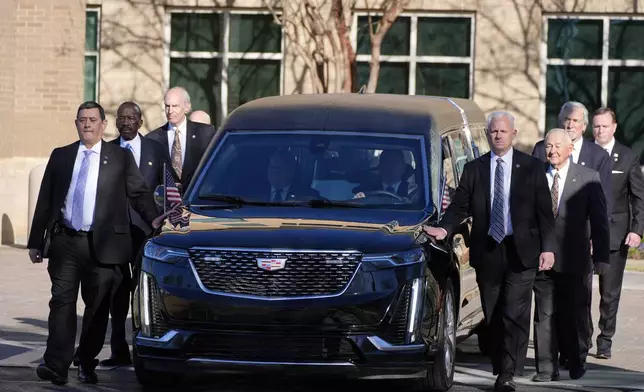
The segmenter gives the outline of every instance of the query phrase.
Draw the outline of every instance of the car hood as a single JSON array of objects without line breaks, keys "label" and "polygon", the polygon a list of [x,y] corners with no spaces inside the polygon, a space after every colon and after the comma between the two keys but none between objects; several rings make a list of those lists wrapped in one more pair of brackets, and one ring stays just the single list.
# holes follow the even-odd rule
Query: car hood
[{"label": "car hood", "polygon": [[261,249],[349,250],[355,250],[365,253],[373,253],[397,251],[408,249],[413,245],[422,227],[431,216],[426,211],[399,211],[356,209],[327,209],[276,207],[263,208],[245,207],[240,209],[226,210],[211,210],[196,208],[185,210],[184,215],[188,224],[183,227],[174,226],[167,220],[153,240],[158,244],[180,248],[201,247],[250,248]]}]

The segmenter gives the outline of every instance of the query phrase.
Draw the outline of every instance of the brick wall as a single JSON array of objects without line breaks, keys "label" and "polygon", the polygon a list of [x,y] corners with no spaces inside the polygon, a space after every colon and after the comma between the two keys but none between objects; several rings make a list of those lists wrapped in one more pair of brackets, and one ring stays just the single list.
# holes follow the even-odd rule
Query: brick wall
[{"label": "brick wall", "polygon": [[0,0],[0,47],[2,51],[0,62],[0,111],[2,135],[0,139],[0,199],[4,202],[0,206],[2,243],[24,243],[27,233],[27,220],[29,195],[28,176],[33,167],[44,162],[53,148],[78,139],[73,124],[76,109],[82,98],[83,78],[85,6],[82,0]]}]

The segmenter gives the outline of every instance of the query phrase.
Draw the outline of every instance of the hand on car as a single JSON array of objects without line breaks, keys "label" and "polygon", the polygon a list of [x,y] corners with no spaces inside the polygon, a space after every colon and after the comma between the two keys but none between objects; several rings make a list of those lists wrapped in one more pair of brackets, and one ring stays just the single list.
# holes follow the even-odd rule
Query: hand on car
[{"label": "hand on car", "polygon": [[164,213],[153,220],[152,224],[152,228],[155,229],[159,228],[163,222],[170,214],[175,213],[177,209],[181,208],[182,206],[183,205],[179,204],[178,205]]},{"label": "hand on car", "polygon": [[539,261],[539,271],[544,271],[551,270],[554,264],[555,260],[554,253],[552,252],[544,252],[540,254]]},{"label": "hand on car", "polygon": [[440,227],[424,226],[423,229],[424,232],[431,237],[437,240],[442,240],[446,238],[447,234],[446,230]]}]

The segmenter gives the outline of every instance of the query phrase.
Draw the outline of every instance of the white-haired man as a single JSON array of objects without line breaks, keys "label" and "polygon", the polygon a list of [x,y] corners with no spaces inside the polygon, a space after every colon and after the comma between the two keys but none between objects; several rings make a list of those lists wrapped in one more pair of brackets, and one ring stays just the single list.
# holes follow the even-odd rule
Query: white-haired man
[{"label": "white-haired man", "polygon": [[[586,361],[591,332],[589,325],[591,321],[588,309],[592,284],[592,273],[603,274],[609,270],[610,239],[606,201],[602,191],[598,172],[589,168],[570,162],[569,157],[573,150],[570,132],[556,127],[547,133],[545,144],[548,162],[543,166],[548,179],[553,207],[555,243],[555,263],[552,271],[541,271],[534,284],[535,300],[535,343],[537,374],[532,378],[536,383],[559,380],[557,353],[561,352],[568,360],[570,377],[577,380],[586,373]],[[591,239],[593,243],[592,252],[590,246]]]},{"label": "white-haired man", "polygon": [[164,125],[149,133],[146,137],[161,143],[166,147],[171,165],[173,176],[182,189],[186,189],[209,143],[215,134],[215,128],[211,125],[194,122],[189,120],[186,115],[191,109],[191,101],[188,93],[183,87],[173,87],[166,92],[164,99],[165,112],[168,122]]},{"label": "white-haired man", "polygon": [[[583,134],[586,130],[589,123],[589,114],[587,109],[582,103],[574,101],[568,101],[562,105],[558,117],[559,124],[568,134],[572,142],[573,148],[572,152],[569,156],[569,160],[573,163],[592,169],[598,172],[607,205],[607,212],[610,216],[612,209],[612,188],[611,165],[610,158],[605,149],[589,140],[583,139]],[[536,143],[531,154],[544,162],[548,162],[544,140]],[[564,368],[568,368],[567,359],[564,352],[560,354],[559,362]],[[534,285],[538,285],[542,274],[538,274]],[[591,305],[589,302],[588,307],[588,312],[591,313]],[[523,348],[523,352],[527,354],[527,346]],[[588,277],[592,282],[592,273]],[[592,341],[588,341],[591,348],[592,346]],[[592,323],[588,326],[592,331]],[[591,290],[590,296],[592,294],[592,286],[590,286]],[[524,353],[521,360],[525,357]]]},{"label": "white-haired man", "polygon": [[189,119],[190,121],[195,122],[206,124],[211,124],[211,120],[210,115],[206,112],[202,110],[196,110],[190,114]]},{"label": "white-haired man", "polygon": [[517,132],[514,126],[514,117],[508,112],[495,112],[488,117],[487,136],[492,151],[465,164],[458,186],[438,227],[425,227],[423,231],[437,240],[448,238],[466,218],[472,217],[470,263],[476,272],[477,283],[480,289],[489,341],[488,348],[493,367],[493,373],[498,375],[494,391],[509,392],[517,390],[513,375],[520,373],[517,359],[519,348],[528,343],[530,326],[531,295],[534,278],[539,269],[550,269],[554,262],[554,249],[552,205],[547,182],[541,161],[512,148]]}]

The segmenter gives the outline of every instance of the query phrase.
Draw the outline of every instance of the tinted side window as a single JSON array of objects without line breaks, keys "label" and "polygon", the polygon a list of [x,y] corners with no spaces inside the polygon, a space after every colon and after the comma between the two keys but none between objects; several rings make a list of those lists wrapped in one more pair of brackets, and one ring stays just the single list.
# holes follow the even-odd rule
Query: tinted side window
[{"label": "tinted side window", "polygon": [[450,140],[450,142],[453,152],[453,164],[456,170],[456,175],[459,180],[462,174],[465,163],[473,159],[471,148],[463,131],[456,131],[448,133],[447,136]]}]

